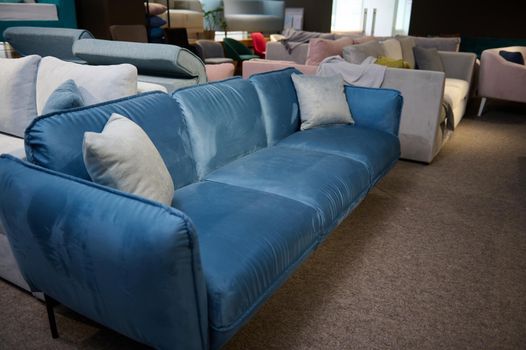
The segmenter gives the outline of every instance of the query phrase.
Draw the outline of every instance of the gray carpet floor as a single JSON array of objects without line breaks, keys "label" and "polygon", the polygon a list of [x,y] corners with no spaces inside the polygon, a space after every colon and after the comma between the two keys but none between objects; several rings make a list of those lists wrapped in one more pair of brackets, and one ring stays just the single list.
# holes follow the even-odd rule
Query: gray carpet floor
[{"label": "gray carpet floor", "polygon": [[[526,112],[524,105],[492,104],[483,119],[467,116],[431,166],[401,161],[352,214],[264,306],[246,326],[226,345],[227,349],[526,349]],[[0,280],[0,349],[130,349],[143,347],[126,338],[89,322],[66,309],[59,309],[57,321],[62,338],[54,341],[50,337],[43,303]]]}]

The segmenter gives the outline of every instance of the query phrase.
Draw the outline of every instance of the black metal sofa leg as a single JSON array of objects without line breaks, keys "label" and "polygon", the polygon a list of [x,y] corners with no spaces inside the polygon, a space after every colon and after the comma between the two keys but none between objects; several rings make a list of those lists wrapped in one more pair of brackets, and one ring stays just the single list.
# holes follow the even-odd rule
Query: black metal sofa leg
[{"label": "black metal sofa leg", "polygon": [[59,337],[54,312],[54,307],[59,303],[47,295],[44,295],[49,324],[51,332],[52,338],[55,339]]}]

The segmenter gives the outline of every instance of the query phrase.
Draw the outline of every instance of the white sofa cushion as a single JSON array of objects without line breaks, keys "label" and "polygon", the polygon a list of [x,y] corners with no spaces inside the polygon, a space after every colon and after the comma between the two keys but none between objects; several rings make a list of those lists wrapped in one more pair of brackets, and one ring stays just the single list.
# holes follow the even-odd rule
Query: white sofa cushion
[{"label": "white sofa cushion", "polygon": [[43,58],[40,64],[38,71],[36,87],[36,104],[38,114],[41,114],[48,99],[55,89],[67,80],[72,79],[78,86],[85,104],[90,105],[136,94],[137,92],[137,69],[132,65],[126,64],[103,66],[91,66],[62,61],[56,58],[48,56]]},{"label": "white sofa cushion", "polygon": [[41,60],[40,56],[32,55],[23,58],[13,59],[0,58],[0,132],[11,134],[23,137],[25,129],[37,114],[35,93],[36,89],[36,81],[38,66]]},{"label": "white sofa cushion", "polygon": [[402,48],[400,42],[396,39],[390,39],[380,42],[380,44],[384,51],[384,55],[390,58],[398,60],[403,59]]},{"label": "white sofa cushion", "polygon": [[454,117],[454,122],[453,124],[455,128],[461,120],[464,114],[466,107],[468,97],[469,89],[469,83],[463,80],[450,78],[445,78],[444,100],[449,103],[452,109]]}]

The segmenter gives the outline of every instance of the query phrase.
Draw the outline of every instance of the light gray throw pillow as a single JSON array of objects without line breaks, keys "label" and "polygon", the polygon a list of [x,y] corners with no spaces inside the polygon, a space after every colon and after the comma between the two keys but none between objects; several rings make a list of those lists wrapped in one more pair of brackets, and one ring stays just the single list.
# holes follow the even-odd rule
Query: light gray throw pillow
[{"label": "light gray throw pillow", "polygon": [[362,43],[354,45],[348,46],[343,49],[343,56],[345,60],[351,63],[356,64],[361,64],[366,58],[371,56],[375,58],[385,55],[384,51],[382,47],[377,40],[373,40]]},{"label": "light gray throw pillow", "polygon": [[158,151],[148,136],[136,123],[121,115],[113,113],[101,133],[88,132],[84,133],[83,154],[85,166],[92,180],[96,183],[134,194],[169,205],[171,204],[174,193],[174,187],[172,179]]},{"label": "light gray throw pillow", "polygon": [[311,76],[293,74],[292,78],[298,97],[301,120],[301,130],[304,130],[327,124],[354,124],[344,90],[344,81],[341,75],[327,77]]}]

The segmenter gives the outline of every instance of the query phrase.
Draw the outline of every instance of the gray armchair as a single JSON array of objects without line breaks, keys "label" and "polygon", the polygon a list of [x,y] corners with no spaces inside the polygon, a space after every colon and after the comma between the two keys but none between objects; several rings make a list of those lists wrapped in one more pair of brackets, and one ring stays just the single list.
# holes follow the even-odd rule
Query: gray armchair
[{"label": "gray armchair", "polygon": [[225,57],[223,47],[220,43],[212,40],[198,40],[196,43],[196,47],[199,55],[203,61],[207,64],[233,63],[233,59]]},{"label": "gray armchair", "polygon": [[283,28],[284,18],[284,11],[285,5],[284,1],[266,0],[224,0],[224,16],[228,26],[228,30],[235,31],[262,32],[267,33],[274,33],[281,32]]}]

